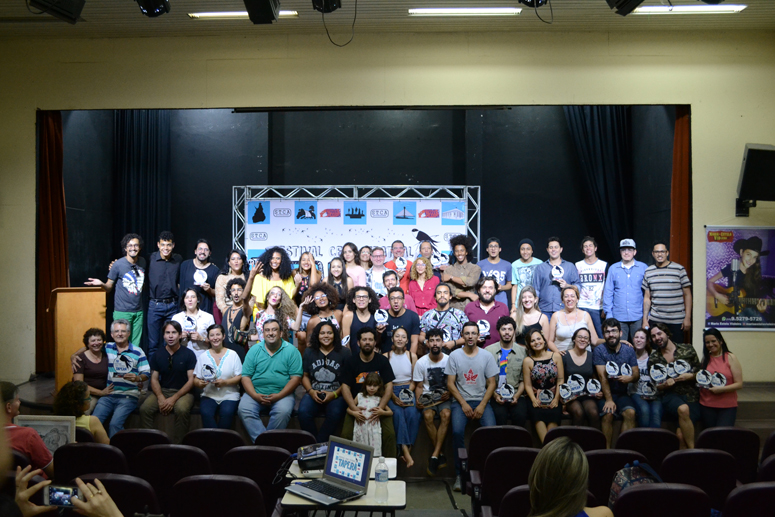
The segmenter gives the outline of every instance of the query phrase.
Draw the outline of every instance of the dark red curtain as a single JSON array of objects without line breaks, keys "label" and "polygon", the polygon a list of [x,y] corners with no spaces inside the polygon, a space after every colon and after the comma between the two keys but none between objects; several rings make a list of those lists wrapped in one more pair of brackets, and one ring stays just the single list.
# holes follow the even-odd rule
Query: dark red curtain
[{"label": "dark red curtain", "polygon": [[53,311],[47,312],[51,298],[51,291],[56,288],[69,286],[67,226],[63,178],[63,137],[61,113],[57,111],[41,111],[38,117],[39,139],[38,208],[37,254],[36,333],[36,372],[50,372],[54,370],[55,363]]},{"label": "dark red curtain", "polygon": [[690,106],[677,106],[674,139],[671,196],[671,222],[670,245],[670,259],[684,266],[691,279],[692,269],[692,218],[690,150]]}]

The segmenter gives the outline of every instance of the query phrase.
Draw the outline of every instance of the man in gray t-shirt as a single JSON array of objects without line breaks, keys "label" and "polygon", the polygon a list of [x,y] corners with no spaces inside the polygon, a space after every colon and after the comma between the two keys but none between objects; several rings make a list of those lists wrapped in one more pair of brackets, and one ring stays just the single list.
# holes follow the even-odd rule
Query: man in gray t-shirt
[{"label": "man in gray t-shirt", "polygon": [[142,294],[146,276],[146,260],[140,256],[143,244],[143,240],[139,235],[130,233],[124,236],[121,242],[121,247],[125,252],[125,256],[115,261],[110,268],[107,281],[104,282],[96,278],[90,278],[84,284],[102,288],[109,293],[115,287],[113,320],[125,319],[131,323],[131,335],[128,341],[139,348],[141,344],[143,321]]},{"label": "man in gray t-shirt", "polygon": [[455,350],[450,354],[445,371],[448,389],[454,399],[451,406],[453,443],[456,459],[456,469],[457,477],[454,488],[455,492],[461,490],[460,463],[457,453],[458,449],[464,447],[464,438],[466,426],[469,421],[479,421],[480,426],[493,426],[497,424],[489,401],[495,391],[500,370],[493,356],[478,347],[479,331],[477,323],[469,321],[464,324],[462,333],[465,343],[462,349]]}]

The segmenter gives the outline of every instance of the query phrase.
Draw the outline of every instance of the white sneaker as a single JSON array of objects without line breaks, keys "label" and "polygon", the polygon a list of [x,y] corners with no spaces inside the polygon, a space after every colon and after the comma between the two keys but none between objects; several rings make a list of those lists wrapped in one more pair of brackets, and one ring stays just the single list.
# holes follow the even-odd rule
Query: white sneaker
[{"label": "white sneaker", "polygon": [[453,487],[453,491],[457,492],[461,492],[461,480],[460,476],[457,476]]}]

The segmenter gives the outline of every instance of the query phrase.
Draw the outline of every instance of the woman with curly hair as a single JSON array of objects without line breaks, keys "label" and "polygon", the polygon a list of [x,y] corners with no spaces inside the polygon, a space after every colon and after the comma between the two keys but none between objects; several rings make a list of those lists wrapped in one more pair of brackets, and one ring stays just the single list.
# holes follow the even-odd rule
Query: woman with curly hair
[{"label": "woman with curly hair", "polygon": [[336,308],[339,301],[338,295],[336,289],[328,283],[320,282],[309,289],[310,295],[300,304],[293,330],[299,330],[300,324],[302,320],[302,312],[306,310],[311,316],[304,330],[311,329],[315,329],[318,324],[324,321],[330,321],[341,335],[342,311]]},{"label": "woman with curly hair", "polygon": [[374,315],[379,308],[379,301],[377,295],[370,287],[365,286],[361,286],[352,289],[348,294],[346,306],[350,309],[344,314],[342,322],[342,334],[343,338],[350,337],[348,345],[351,351],[355,354],[359,354],[359,348],[355,337],[360,329],[364,327],[376,329],[377,325]]},{"label": "woman with curly hair", "polygon": [[233,249],[229,254],[224,265],[216,279],[215,290],[215,302],[221,314],[225,313],[232,302],[227,289],[228,282],[234,278],[239,278],[247,282],[249,275],[249,268],[246,256],[241,250]]},{"label": "woman with curly hair", "polygon": [[86,413],[90,406],[91,401],[90,388],[85,382],[79,381],[71,381],[64,385],[56,395],[53,405],[53,411],[55,415],[64,416],[72,416],[76,417],[76,426],[91,432],[96,442],[105,444],[109,444],[109,437],[103,425],[97,417],[88,415]]},{"label": "woman with curly hair", "polygon": [[278,246],[267,249],[259,258],[258,263],[261,267],[261,275],[256,276],[251,292],[258,303],[263,303],[269,290],[273,287],[279,286],[287,293],[290,298],[293,298],[297,291],[298,287],[294,279],[294,275],[290,258],[285,250]]},{"label": "woman with curly hair", "polygon": [[347,277],[348,275],[352,279],[355,286],[362,286],[366,285],[366,274],[365,270],[361,265],[359,250],[355,244],[351,242],[344,243],[340,257],[343,261],[346,267]]},{"label": "woman with curly hair", "polygon": [[[338,329],[329,321],[323,321],[313,328],[309,338],[309,346],[305,351],[303,357],[303,372],[302,384],[306,392],[300,403],[298,413],[300,427],[316,436],[317,442],[326,442],[342,423],[347,409],[347,404],[341,394],[343,365],[350,359],[351,351],[342,346]],[[326,417],[319,431],[316,427],[315,418],[322,415]]]},{"label": "woman with curly hair", "polygon": [[452,253],[449,260],[450,264],[441,274],[441,280],[451,285],[451,297],[450,306],[464,311],[466,304],[479,298],[474,289],[481,275],[481,268],[477,265],[472,263],[473,257],[470,241],[466,235],[457,235],[450,240],[450,246]]},{"label": "woman with curly hair", "polygon": [[329,262],[326,282],[335,288],[338,296],[339,301],[336,308],[339,310],[344,310],[347,297],[349,290],[355,286],[354,280],[349,274],[345,267],[345,263],[343,259],[339,257],[335,257]]},{"label": "woman with curly hair", "polygon": [[91,398],[90,406],[85,413],[90,415],[100,397],[108,395],[113,392],[113,384],[108,385],[108,359],[104,349],[106,341],[106,334],[99,328],[89,328],[83,336],[84,350],[75,354],[79,361],[73,361],[74,369],[73,381],[82,381],[88,385]]},{"label": "woman with curly hair", "polygon": [[432,264],[429,259],[421,256],[416,259],[411,268],[410,273],[409,294],[414,300],[417,310],[418,316],[422,316],[426,311],[436,308],[435,291],[436,287],[440,282],[439,277],[434,276]]},{"label": "woman with curly hair", "polygon": [[255,325],[257,333],[257,342],[263,341],[263,324],[268,319],[276,319],[281,322],[282,334],[282,339],[292,343],[292,337],[290,332],[297,314],[298,308],[296,305],[281,287],[275,286],[269,290],[264,301],[264,305],[265,309],[259,310],[255,316]]}]

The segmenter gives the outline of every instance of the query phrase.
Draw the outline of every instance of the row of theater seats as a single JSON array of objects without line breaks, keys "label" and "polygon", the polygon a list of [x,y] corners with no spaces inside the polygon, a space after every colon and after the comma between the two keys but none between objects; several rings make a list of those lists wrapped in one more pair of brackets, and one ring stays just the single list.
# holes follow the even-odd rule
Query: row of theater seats
[{"label": "row of theater seats", "polygon": [[[558,427],[548,432],[545,443],[564,435],[578,443],[585,452],[589,465],[589,498],[590,506],[607,504],[614,475],[627,464],[636,461],[647,463],[657,471],[665,482],[661,487],[673,488],[671,483],[682,483],[700,489],[710,508],[723,509],[728,504],[727,499],[738,486],[750,484],[753,491],[775,495],[775,432],[768,439],[759,465],[759,436],[750,430],[737,428],[715,428],[704,431],[697,439],[697,449],[680,450],[676,435],[664,429],[632,429],[619,436],[616,449],[607,450],[604,435],[596,429],[579,427]],[[525,488],[516,489],[528,484],[528,475],[539,450],[532,447],[531,434],[521,427],[511,426],[478,428],[472,435],[468,448],[459,450],[467,495],[471,497],[475,517],[515,517],[523,514],[515,509],[530,510]],[[509,492],[515,501],[513,505],[504,500]],[[519,501],[527,501],[527,507],[518,505]],[[693,488],[678,489],[696,493]],[[765,485],[772,485],[768,493]]]},{"label": "row of theater seats", "polygon": [[[268,431],[259,437],[259,445],[246,445],[240,434],[232,430],[198,429],[187,434],[181,445],[173,445],[166,434],[157,430],[133,429],[119,432],[111,440],[111,444],[78,443],[62,446],[54,453],[55,483],[71,485],[76,477],[87,479],[100,478],[124,515],[133,515],[137,512],[163,513],[167,515],[195,516],[240,515],[260,517],[271,516],[283,491],[282,485],[272,484],[276,474],[298,447],[315,443],[315,437],[305,431],[295,430]],[[25,460],[16,455],[18,465]]]}]

